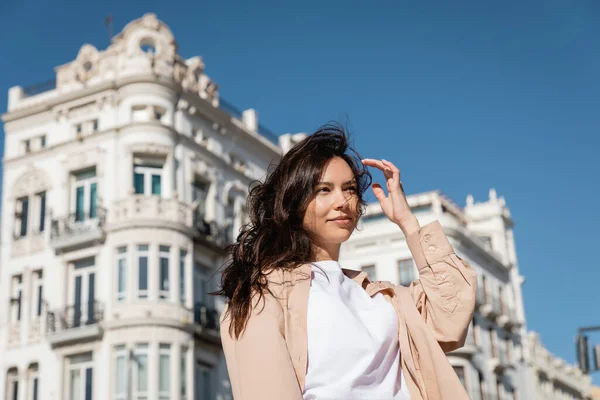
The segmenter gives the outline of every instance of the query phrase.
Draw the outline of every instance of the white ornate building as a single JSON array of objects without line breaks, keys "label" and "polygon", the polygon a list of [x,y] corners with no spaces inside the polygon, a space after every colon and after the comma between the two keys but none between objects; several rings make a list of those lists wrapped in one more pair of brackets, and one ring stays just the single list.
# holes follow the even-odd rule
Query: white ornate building
[{"label": "white ornate building", "polygon": [[[171,31],[151,13],[127,25],[104,51],[87,44],[81,47],[75,60],[56,68],[55,82],[30,88],[14,87],[9,90],[8,112],[4,114],[5,141],[0,272],[0,397],[9,400],[100,400],[231,399],[218,330],[218,315],[223,305],[207,294],[218,286],[216,271],[225,257],[219,249],[233,238],[245,218],[244,207],[249,183],[264,176],[269,163],[280,159],[283,147],[259,124],[254,110],[239,112],[219,98],[218,86],[205,74],[202,58],[182,59]],[[284,136],[281,145],[287,148],[293,143],[294,136]]]},{"label": "white ornate building", "polygon": [[533,390],[532,400],[585,400],[593,398],[593,389],[591,378],[589,375],[583,373],[577,366],[568,364],[565,360],[559,358],[550,353],[543,345],[538,334],[534,332],[529,332],[529,342],[530,356],[529,363],[531,367]]},{"label": "white ornate building", "polygon": [[[468,262],[478,273],[479,285],[475,318],[470,328],[465,346],[449,355],[449,359],[473,400],[531,400],[531,387],[528,377],[527,350],[527,339],[521,289],[522,278],[519,272],[513,236],[513,221],[503,198],[498,198],[493,188],[486,202],[474,203],[472,196],[468,196],[466,208],[461,208],[439,192],[435,191],[408,196],[408,202],[422,225],[439,219],[457,254]],[[402,232],[383,215],[379,203],[368,205],[366,214],[362,220],[362,230],[353,234],[350,240],[342,246],[340,261],[345,268],[366,271],[371,278],[406,285],[418,277],[416,270]]]}]

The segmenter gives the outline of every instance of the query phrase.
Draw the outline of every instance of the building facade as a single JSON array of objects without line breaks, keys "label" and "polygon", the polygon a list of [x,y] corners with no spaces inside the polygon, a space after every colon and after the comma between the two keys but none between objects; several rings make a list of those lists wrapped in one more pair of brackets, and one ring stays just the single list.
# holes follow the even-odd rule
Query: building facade
[{"label": "building facade", "polygon": [[[461,208],[437,191],[408,196],[409,204],[422,225],[439,219],[457,254],[464,259],[477,271],[479,282],[475,315],[464,347],[449,354],[449,359],[473,400],[511,400],[531,398],[531,388],[527,378],[527,339],[521,289],[522,279],[519,272],[513,235],[513,223],[508,209],[503,198],[498,198],[493,188],[486,202],[474,203],[472,196],[467,197],[467,207]],[[401,230],[389,221],[381,211],[378,203],[367,205],[367,211],[357,232],[342,247],[340,262],[346,268],[366,271],[371,279],[389,281],[396,284],[408,285],[419,276]]]},{"label": "building facade", "polygon": [[568,364],[566,361],[555,356],[548,351],[541,342],[539,335],[534,332],[529,332],[529,350],[530,356],[529,361],[533,391],[532,400],[584,400],[593,399],[594,394],[597,389],[592,386],[591,377],[580,370],[577,366]]},{"label": "building facade", "polygon": [[[182,59],[170,29],[150,13],[128,24],[104,51],[87,44],[81,47],[76,59],[56,68],[56,81],[28,88],[14,87],[9,90],[8,111],[2,116],[5,124],[5,152],[3,178],[0,278],[0,397],[9,400],[107,399],[166,400],[231,399],[231,394],[220,344],[218,318],[224,304],[207,294],[218,287],[218,269],[224,261],[223,246],[230,242],[245,220],[245,204],[249,183],[264,176],[270,163],[280,160],[282,149],[276,138],[262,127],[254,110],[238,111],[219,97],[218,86],[205,73],[201,57]],[[294,138],[287,134],[281,145],[289,148]]]}]

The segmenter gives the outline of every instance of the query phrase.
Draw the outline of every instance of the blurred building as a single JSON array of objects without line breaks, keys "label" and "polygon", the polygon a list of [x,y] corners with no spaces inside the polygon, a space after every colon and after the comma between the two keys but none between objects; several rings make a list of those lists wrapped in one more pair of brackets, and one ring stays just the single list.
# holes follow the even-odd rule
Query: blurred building
[{"label": "blurred building", "polygon": [[[249,182],[264,176],[270,162],[280,159],[282,149],[276,137],[259,124],[255,110],[239,111],[220,98],[217,84],[206,75],[201,57],[185,59],[178,54],[176,41],[168,27],[150,13],[128,24],[102,52],[89,44],[82,45],[75,60],[57,67],[54,81],[27,88],[17,86],[9,89],[8,111],[4,115],[5,149],[2,203],[0,301],[0,397],[8,400],[173,399],[231,399],[217,323],[222,304],[207,293],[217,288],[216,269],[222,265],[224,254],[219,250],[232,239],[245,219],[245,203]],[[287,149],[294,140],[293,135],[285,135],[282,144]]]},{"label": "blurred building", "polygon": [[[408,196],[408,202],[422,225],[439,219],[457,254],[468,262],[478,273],[479,283],[475,316],[464,347],[449,354],[449,359],[473,400],[501,400],[531,399],[526,358],[527,338],[521,288],[522,278],[519,273],[513,234],[513,221],[503,198],[498,198],[493,188],[486,202],[474,203],[472,196],[468,196],[466,208],[461,208],[439,192],[435,191]],[[366,271],[372,279],[388,281],[408,286],[418,275],[401,230],[384,216],[378,203],[369,205],[363,218],[361,231],[354,233],[349,241],[343,245],[340,259],[343,266],[347,268]]]},{"label": "blurred building", "polygon": [[582,400],[593,399],[594,392],[590,375],[585,374],[575,365],[570,365],[566,361],[555,356],[548,351],[543,345],[538,334],[534,332],[529,332],[529,349],[530,355],[529,362],[531,367],[533,390],[532,400]]}]

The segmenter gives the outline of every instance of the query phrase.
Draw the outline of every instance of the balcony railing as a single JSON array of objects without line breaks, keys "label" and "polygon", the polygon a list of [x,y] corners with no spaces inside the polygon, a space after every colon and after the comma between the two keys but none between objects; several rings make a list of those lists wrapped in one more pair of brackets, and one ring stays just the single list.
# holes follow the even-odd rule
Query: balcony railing
[{"label": "balcony railing", "polygon": [[148,224],[153,225],[158,222],[189,227],[192,223],[192,219],[191,210],[189,206],[174,198],[164,198],[154,195],[133,194],[123,199],[117,201],[111,211],[111,217],[109,221],[112,227],[116,224],[123,224],[129,227],[134,219],[139,224]]},{"label": "balcony railing", "polygon": [[199,213],[194,213],[194,228],[196,232],[197,239],[204,243],[221,250],[231,243],[232,238],[226,226],[222,226],[213,221],[211,222],[207,222],[203,215]]},{"label": "balcony railing", "polygon": [[216,310],[201,303],[196,303],[194,307],[194,323],[202,328],[218,332],[220,329],[219,318],[219,314]]},{"label": "balcony railing", "polygon": [[51,79],[44,82],[37,83],[33,85],[27,87],[23,87],[23,92],[25,97],[29,97],[34,96],[41,93],[53,90],[56,88],[56,79]]},{"label": "balcony railing", "polygon": [[49,342],[54,346],[70,342],[88,340],[92,340],[101,336],[102,332],[100,325],[104,317],[104,308],[101,302],[95,301],[69,306],[61,309],[48,312],[46,320],[46,332]]},{"label": "balcony railing", "polygon": [[58,249],[62,249],[81,246],[90,242],[100,241],[104,240],[105,233],[104,228],[106,217],[106,208],[98,207],[96,211],[96,215],[92,217],[78,213],[71,213],[66,217],[53,219],[51,223],[51,232],[50,239],[52,246]]},{"label": "balcony railing", "polygon": [[[238,108],[221,97],[219,99],[219,108],[232,116],[237,119],[241,121],[243,120],[243,112]],[[278,137],[275,133],[268,129],[263,125],[259,123],[257,130],[258,133],[273,143],[277,145],[278,143]]]}]

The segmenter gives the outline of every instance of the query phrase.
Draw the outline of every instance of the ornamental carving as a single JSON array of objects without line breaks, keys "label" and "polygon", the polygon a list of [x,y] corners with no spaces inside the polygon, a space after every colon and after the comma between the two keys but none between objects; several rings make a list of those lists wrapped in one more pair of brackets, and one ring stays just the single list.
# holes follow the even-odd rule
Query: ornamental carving
[{"label": "ornamental carving", "polygon": [[16,180],[12,190],[11,195],[14,198],[18,198],[49,190],[51,187],[51,180],[47,173],[41,169],[30,167],[30,169],[24,173]]},{"label": "ornamental carving", "polygon": [[141,154],[156,155],[164,155],[166,156],[170,154],[172,150],[172,147],[166,145],[156,144],[137,143],[129,145],[129,151],[133,153]]},{"label": "ornamental carving", "polygon": [[103,157],[104,150],[100,148],[90,150],[86,151],[68,155],[63,162],[64,170],[71,171],[75,171],[83,169],[89,167],[96,167],[96,173],[98,177],[103,175]]},{"label": "ornamental carving", "polygon": [[[195,174],[206,178],[210,181],[216,181],[217,173],[216,169],[213,165],[209,164],[204,160],[199,158],[194,157],[192,160],[192,169]],[[192,173],[192,182],[194,178]]]}]

